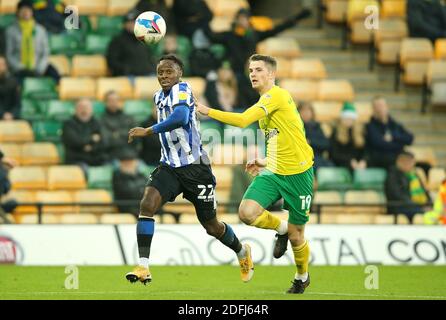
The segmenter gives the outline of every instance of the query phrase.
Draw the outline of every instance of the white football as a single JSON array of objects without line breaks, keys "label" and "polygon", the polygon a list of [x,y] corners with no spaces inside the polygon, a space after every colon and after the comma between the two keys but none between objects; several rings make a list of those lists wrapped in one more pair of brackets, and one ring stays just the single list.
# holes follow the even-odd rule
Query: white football
[{"label": "white football", "polygon": [[136,18],[134,28],[134,32],[135,36],[138,40],[147,44],[151,44],[159,42],[165,35],[166,31],[166,24],[164,18],[159,14],[155,12],[151,11],[147,11],[142,13]]}]

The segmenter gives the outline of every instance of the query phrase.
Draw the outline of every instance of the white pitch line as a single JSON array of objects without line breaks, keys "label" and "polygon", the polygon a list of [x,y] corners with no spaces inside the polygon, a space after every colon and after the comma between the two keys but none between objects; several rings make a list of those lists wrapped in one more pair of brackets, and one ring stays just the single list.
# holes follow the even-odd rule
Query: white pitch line
[{"label": "white pitch line", "polygon": [[376,294],[361,294],[343,293],[339,293],[319,292],[308,292],[304,294],[313,295],[328,295],[337,296],[366,297],[372,297],[399,298],[409,298],[417,299],[415,298],[432,299],[446,299],[446,296],[420,296],[400,295]]}]

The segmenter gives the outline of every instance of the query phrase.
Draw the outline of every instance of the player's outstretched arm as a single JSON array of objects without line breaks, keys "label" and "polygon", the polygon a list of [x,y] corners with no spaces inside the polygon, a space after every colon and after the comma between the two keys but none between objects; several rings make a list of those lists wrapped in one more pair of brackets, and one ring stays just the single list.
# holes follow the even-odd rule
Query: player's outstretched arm
[{"label": "player's outstretched arm", "polygon": [[259,120],[265,116],[265,111],[261,108],[257,106],[252,106],[242,113],[226,112],[210,108],[196,101],[196,108],[199,113],[206,115],[218,121],[234,126],[244,128],[248,126],[254,122]]}]

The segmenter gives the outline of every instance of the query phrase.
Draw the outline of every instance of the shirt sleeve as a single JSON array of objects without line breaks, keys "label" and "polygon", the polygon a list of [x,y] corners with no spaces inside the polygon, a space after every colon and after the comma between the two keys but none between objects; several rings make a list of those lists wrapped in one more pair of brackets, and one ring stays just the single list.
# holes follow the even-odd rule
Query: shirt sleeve
[{"label": "shirt sleeve", "polygon": [[261,96],[259,100],[253,107],[260,107],[264,112],[266,117],[274,111],[278,109],[279,106],[279,102],[278,104],[277,101],[276,97],[273,97],[269,94],[265,94]]},{"label": "shirt sleeve", "polygon": [[180,83],[172,87],[172,107],[175,108],[175,106],[180,105],[185,105],[190,106],[193,104],[193,100],[192,93],[189,87],[186,83]]}]

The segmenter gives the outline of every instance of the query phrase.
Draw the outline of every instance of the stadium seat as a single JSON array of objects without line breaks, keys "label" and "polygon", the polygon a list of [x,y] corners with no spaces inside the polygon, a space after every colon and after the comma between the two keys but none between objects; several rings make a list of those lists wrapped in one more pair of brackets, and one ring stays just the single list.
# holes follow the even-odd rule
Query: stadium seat
[{"label": "stadium seat", "polygon": [[415,214],[413,218],[413,224],[416,225],[424,225],[425,223],[424,218],[424,214],[422,213],[417,213],[419,214]]},{"label": "stadium seat", "polygon": [[[60,223],[60,214],[47,213],[46,214],[42,214],[42,224],[56,224]],[[37,224],[38,222],[38,215],[36,214],[22,214],[24,215],[20,215],[19,220],[21,224]]]},{"label": "stadium seat", "polygon": [[62,165],[58,166],[50,166],[48,169],[48,190],[62,190],[85,189],[87,185],[86,183],[84,174],[82,170],[79,166],[71,165]]},{"label": "stadium seat", "polygon": [[410,85],[423,85],[426,74],[428,63],[433,57],[433,47],[429,39],[421,38],[407,38],[402,40],[400,54],[400,67],[403,72],[403,82]]},{"label": "stadium seat", "polygon": [[82,78],[63,77],[60,81],[60,87],[59,91],[61,100],[75,100],[81,97],[88,98],[96,98],[96,79],[86,77]]},{"label": "stadium seat", "polygon": [[53,99],[58,98],[58,94],[57,94],[55,82],[52,78],[45,78],[25,78],[23,85],[22,92],[22,98],[39,99]]},{"label": "stadium seat", "polygon": [[[36,203],[36,198],[35,191],[29,190],[16,190],[14,189],[9,192],[2,198],[2,202],[6,201],[11,199],[16,201],[20,204],[21,203]],[[37,207],[33,205],[18,205],[14,211],[14,214],[18,219],[20,223],[20,218],[22,214],[37,213]]]},{"label": "stadium seat", "polygon": [[110,165],[106,165],[102,166],[90,167],[89,166],[87,175],[88,177],[88,188],[95,189],[103,189],[110,190],[112,189],[112,185],[113,167]]},{"label": "stadium seat", "polygon": [[147,177],[155,170],[156,166],[149,166],[147,165],[143,162],[141,162],[138,166],[138,172],[142,173],[143,175]]},{"label": "stadium seat", "polygon": [[93,100],[93,115],[98,118],[105,113],[105,106],[104,102],[96,100]]},{"label": "stadium seat", "polygon": [[225,16],[230,18],[234,18],[235,15],[240,8],[249,8],[249,3],[245,0],[205,0],[211,10],[215,16]]},{"label": "stadium seat", "polygon": [[326,12],[325,17],[326,21],[332,23],[341,23],[345,21],[346,21],[347,12],[349,0],[327,0],[325,4],[326,8]]},{"label": "stadium seat", "polygon": [[107,35],[89,34],[86,36],[85,47],[85,53],[88,54],[96,54],[105,55],[108,47],[111,40],[111,36]]},{"label": "stadium seat", "polygon": [[107,63],[105,57],[102,55],[96,54],[98,55],[77,55],[73,56],[72,60],[72,64],[71,77],[103,77],[107,76]]},{"label": "stadium seat", "polygon": [[212,164],[215,165],[225,165],[244,164],[244,158],[245,150],[242,144],[218,144],[214,145],[212,149],[208,146],[207,150]]},{"label": "stadium seat", "polygon": [[373,224],[374,222],[374,215],[370,214],[337,214],[335,220],[337,224]]},{"label": "stadium seat", "polygon": [[96,215],[92,213],[65,213],[60,216],[60,223],[63,224],[94,224],[98,223],[98,219]]},{"label": "stadium seat", "polygon": [[108,214],[102,214],[99,219],[100,224],[135,224],[137,221],[136,217],[132,214],[126,213],[112,213]]},{"label": "stadium seat", "polygon": [[382,0],[381,7],[381,17],[384,18],[398,18],[405,19],[406,17],[406,0]]},{"label": "stadium seat", "polygon": [[323,63],[320,59],[294,59],[291,64],[291,77],[299,79],[308,79],[319,80],[326,79],[327,75],[325,67]]},{"label": "stadium seat", "polygon": [[441,82],[437,83],[433,83],[431,87],[432,96],[431,97],[431,105],[434,106],[445,107],[446,105],[446,82]]},{"label": "stadium seat", "polygon": [[323,213],[320,217],[320,223],[323,224],[336,224],[337,222],[337,215],[339,214]]},{"label": "stadium seat", "polygon": [[23,120],[11,120],[13,121],[0,120],[0,142],[22,143],[34,141],[34,135],[32,129],[30,125],[27,121]]},{"label": "stadium seat", "polygon": [[326,122],[331,122],[339,118],[340,113],[343,107],[341,102],[330,102],[316,101],[312,103],[315,112],[316,120],[323,123]]},{"label": "stadium seat", "polygon": [[[71,205],[73,203],[73,199],[71,193],[67,191],[63,191],[36,191],[36,201],[40,203],[44,204],[42,209],[44,213],[73,213],[77,212],[75,206]],[[61,204],[59,205],[46,205],[48,204]]]},{"label": "stadium seat", "polygon": [[332,204],[335,205],[342,204],[343,202],[343,197],[341,193],[337,191],[317,191],[316,193],[315,191],[313,203],[315,204],[324,205],[328,205]]},{"label": "stadium seat", "polygon": [[106,15],[107,11],[108,0],[93,0],[95,1],[87,0],[74,0],[72,4],[78,8],[79,12],[83,14],[84,15]]},{"label": "stadium seat", "polygon": [[[97,190],[85,190],[78,190],[73,192],[73,201],[80,204],[79,209],[80,212],[103,213],[110,213],[116,210],[111,205],[113,201],[112,197],[109,191],[105,190],[95,189]],[[108,204],[108,206],[98,206],[100,205],[94,206],[89,206],[88,203],[95,203]]]},{"label": "stadium seat", "polygon": [[403,214],[398,214],[397,217],[397,224],[405,225],[409,224],[409,220],[407,216]]},{"label": "stadium seat", "polygon": [[366,44],[372,41],[373,28],[366,28],[365,21],[370,12],[366,10],[368,7],[372,6],[379,9],[379,3],[375,0],[350,0],[347,11],[347,22],[351,32],[350,37],[351,42],[355,44]]},{"label": "stadium seat", "polygon": [[217,182],[217,191],[220,191],[220,189],[230,189],[232,185],[233,177],[232,171],[232,167],[227,165],[225,166],[213,166],[212,170]]},{"label": "stadium seat", "polygon": [[273,37],[263,41],[258,44],[257,48],[257,52],[261,54],[271,55],[275,57],[296,58],[300,57],[301,53],[300,48],[295,38],[287,38]]},{"label": "stadium seat", "polygon": [[70,57],[77,53],[81,50],[80,40],[76,35],[72,34],[67,34],[51,34],[49,37],[49,43],[50,51],[52,55],[57,55],[62,54]]},{"label": "stadium seat", "polygon": [[280,81],[280,86],[285,89],[289,91],[293,98],[297,101],[313,101],[318,99],[319,86],[319,82],[315,81],[306,80],[284,79]]},{"label": "stadium seat", "polygon": [[[118,15],[115,14],[106,16],[97,16],[97,23],[95,32],[101,35],[114,36],[120,33],[123,29],[123,20],[122,16],[126,15],[126,11],[124,14]],[[116,0],[109,0],[116,4]],[[124,0],[128,6],[129,1]],[[108,11],[112,3],[110,1]],[[115,7],[111,10],[116,9]]]},{"label": "stadium seat", "polygon": [[365,190],[375,190],[382,191],[384,188],[384,184],[386,179],[387,173],[385,169],[377,168],[367,168],[365,169],[358,169],[354,171],[353,176],[353,182],[356,189]]},{"label": "stadium seat", "polygon": [[281,57],[277,57],[279,58],[276,58],[277,65],[276,76],[278,79],[289,78],[291,77],[291,67],[292,63],[290,59]]},{"label": "stadium seat", "polygon": [[270,17],[266,16],[251,16],[249,20],[254,30],[255,29],[257,31],[268,31],[273,29],[274,28],[274,24],[272,19]]},{"label": "stadium seat", "polygon": [[237,213],[217,213],[218,219],[227,223],[231,225],[241,224],[240,218],[239,217]]},{"label": "stadium seat", "polygon": [[[10,25],[16,20],[16,18],[15,14],[7,14],[1,13],[1,3],[0,5],[0,29],[5,29]],[[1,0],[0,3],[2,2]]]},{"label": "stadium seat", "polygon": [[22,163],[22,144],[12,143],[1,143],[0,146],[0,150],[6,158],[14,159],[19,165]]},{"label": "stadium seat", "polygon": [[182,81],[189,83],[190,86],[195,97],[198,98],[202,97],[204,94],[206,85],[206,81],[204,78],[198,77],[184,77],[183,76]]},{"label": "stadium seat", "polygon": [[434,151],[431,147],[410,146],[406,148],[409,150],[408,151],[412,152],[414,155],[417,162],[424,162],[429,164],[433,167],[435,167],[436,166],[438,162]]},{"label": "stadium seat", "polygon": [[56,147],[53,143],[49,142],[34,142],[32,143],[25,143],[22,148],[22,161],[21,161],[23,165],[54,165],[59,163],[60,161],[59,155]]},{"label": "stadium seat", "polygon": [[28,99],[22,99],[21,102],[21,106],[20,115],[22,119],[31,121],[36,120],[41,120],[45,117],[46,111],[47,110],[41,110],[41,108],[44,104],[38,102],[34,100]]},{"label": "stadium seat", "polygon": [[352,185],[352,178],[350,173],[348,169],[344,168],[326,167],[322,167],[317,170],[316,178],[317,176],[318,188],[320,190],[342,190],[349,189]]},{"label": "stadium seat", "polygon": [[137,5],[138,1],[139,0],[110,0],[108,1],[107,12],[107,16],[116,16],[120,19],[120,23],[122,20],[122,16],[123,16]]},{"label": "stadium seat", "polygon": [[62,133],[62,123],[58,121],[34,121],[32,129],[34,133],[36,141],[41,141],[60,142]]},{"label": "stadium seat", "polygon": [[444,39],[437,39],[435,43],[435,59],[446,59],[446,38],[442,38]]},{"label": "stadium seat", "polygon": [[351,84],[348,80],[322,80],[319,85],[318,100],[325,101],[334,101],[343,102],[348,101],[352,102],[354,99],[354,92],[353,88]]},{"label": "stadium seat", "polygon": [[13,190],[19,189],[32,190],[47,189],[47,178],[46,171],[43,167],[35,166],[19,166],[11,169],[9,176]]},{"label": "stadium seat", "polygon": [[70,75],[71,71],[71,63],[67,56],[62,54],[58,54],[60,55],[51,55],[49,58],[49,63],[51,63],[57,70],[60,76],[66,76]]},{"label": "stadium seat", "polygon": [[133,95],[133,88],[130,81],[127,77],[111,77],[109,78],[99,78],[97,81],[97,86],[96,99],[103,100],[106,93],[111,90],[116,91],[120,95],[123,100],[128,99],[132,99]]},{"label": "stadium seat", "polygon": [[138,123],[143,121],[147,119],[152,113],[152,110],[153,106],[151,102],[151,100],[126,100],[124,104],[123,112],[128,115],[132,116]]},{"label": "stadium seat", "polygon": [[345,204],[353,205],[372,204],[384,204],[384,197],[383,193],[371,190],[350,190],[346,192],[344,196],[344,200]]},{"label": "stadium seat", "polygon": [[432,168],[429,170],[428,177],[428,182],[429,190],[434,191],[438,191],[440,186],[442,183],[446,178],[446,172],[444,168]]},{"label": "stadium seat", "polygon": [[148,99],[152,100],[153,98],[154,93],[160,89],[159,83],[158,82],[157,77],[153,76],[154,77],[137,77],[135,78],[134,87],[134,98],[137,99]]},{"label": "stadium seat", "polygon": [[426,75],[426,79],[428,86],[429,86],[436,82],[446,82],[446,60],[435,60],[433,59],[428,62],[428,65]]},{"label": "stadium seat", "polygon": [[46,112],[46,117],[50,120],[63,121],[67,120],[73,116],[75,112],[75,109],[74,102],[70,101],[52,100],[48,102],[48,108]]},{"label": "stadium seat", "polygon": [[379,215],[375,215],[374,218],[374,223],[377,224],[385,224],[389,225],[394,224],[394,216],[392,215],[385,214],[381,214]]},{"label": "stadium seat", "polygon": [[374,35],[375,47],[377,51],[377,61],[382,64],[394,64],[398,63],[398,58],[401,47],[401,40],[408,36],[408,29],[407,24],[405,21],[397,19],[380,19],[380,27],[375,31]]},{"label": "stadium seat", "polygon": [[224,16],[214,16],[210,22],[209,26],[212,31],[212,32],[217,33],[230,31],[232,25],[233,19],[232,17]]}]

